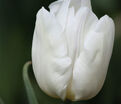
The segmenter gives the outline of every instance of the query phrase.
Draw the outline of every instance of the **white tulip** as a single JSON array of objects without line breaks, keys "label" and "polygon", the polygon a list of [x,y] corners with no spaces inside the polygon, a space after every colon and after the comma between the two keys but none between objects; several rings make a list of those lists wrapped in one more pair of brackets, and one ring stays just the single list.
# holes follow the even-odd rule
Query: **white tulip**
[{"label": "white tulip", "polygon": [[75,101],[82,100],[86,100],[91,98],[95,96],[99,92],[103,85],[106,75],[113,48],[114,36],[115,28],[114,23],[112,19],[106,15],[99,19],[97,17],[91,10],[91,5],[90,0],[59,0],[49,5],[50,11],[48,11],[42,7],[37,14],[37,18],[36,23],[33,39],[32,52],[32,60],[34,73],[37,81],[41,89],[47,94],[53,97],[64,99],[69,99]]}]

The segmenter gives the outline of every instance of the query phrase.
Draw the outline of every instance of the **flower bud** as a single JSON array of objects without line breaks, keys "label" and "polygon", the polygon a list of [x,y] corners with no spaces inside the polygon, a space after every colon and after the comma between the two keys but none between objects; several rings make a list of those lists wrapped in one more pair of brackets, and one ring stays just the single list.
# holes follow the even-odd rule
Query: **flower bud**
[{"label": "flower bud", "polygon": [[91,5],[90,0],[59,0],[49,5],[50,11],[48,11],[42,7],[37,14],[37,18],[35,28],[33,39],[32,50],[32,60],[34,73],[38,84],[43,91],[47,94],[53,97],[64,99],[69,99],[75,101],[82,100],[86,100],[91,98],[95,96],[99,92],[103,85],[106,75],[113,48],[114,36],[115,29],[113,20],[106,15],[99,19],[97,17],[91,10]]}]

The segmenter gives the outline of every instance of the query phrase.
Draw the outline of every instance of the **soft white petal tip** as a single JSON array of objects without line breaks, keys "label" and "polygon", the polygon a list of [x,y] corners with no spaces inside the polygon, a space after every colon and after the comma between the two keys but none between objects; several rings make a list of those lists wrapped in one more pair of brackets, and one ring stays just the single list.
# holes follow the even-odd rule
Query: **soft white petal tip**
[{"label": "soft white petal tip", "polygon": [[48,12],[43,6],[41,9],[39,9],[36,16],[37,18],[41,16],[45,13],[49,13]]}]

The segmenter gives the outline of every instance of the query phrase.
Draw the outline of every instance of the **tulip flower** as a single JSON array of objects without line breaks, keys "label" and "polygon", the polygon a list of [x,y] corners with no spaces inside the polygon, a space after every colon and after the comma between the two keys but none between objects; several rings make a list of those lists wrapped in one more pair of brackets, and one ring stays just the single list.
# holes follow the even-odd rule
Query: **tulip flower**
[{"label": "tulip flower", "polygon": [[115,27],[113,21],[110,17],[106,15],[99,19],[93,12],[91,6],[90,0],[59,0],[52,3],[49,7],[50,11],[48,11],[43,7],[38,11],[34,34],[33,38],[32,51],[32,59],[33,69],[37,82],[39,86],[44,92],[50,96],[57,98],[61,98],[63,100],[68,99],[74,101],[82,100],[86,100],[91,98],[95,96],[101,89],[103,85],[105,80],[108,67],[112,52],[113,47]]}]

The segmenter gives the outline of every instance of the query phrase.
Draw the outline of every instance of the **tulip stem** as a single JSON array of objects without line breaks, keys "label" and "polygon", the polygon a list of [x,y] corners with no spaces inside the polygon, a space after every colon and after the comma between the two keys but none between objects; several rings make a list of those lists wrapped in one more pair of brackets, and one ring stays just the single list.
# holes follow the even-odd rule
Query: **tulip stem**
[{"label": "tulip stem", "polygon": [[66,100],[61,104],[71,104],[71,101],[70,100]]},{"label": "tulip stem", "polygon": [[29,104],[39,104],[36,97],[33,87],[30,80],[29,73],[29,69],[31,68],[29,68],[31,65],[32,64],[30,60],[29,62],[25,63],[24,67],[23,68],[23,78],[26,90],[28,99],[29,100]]},{"label": "tulip stem", "polygon": [[0,98],[0,104],[4,104],[3,100]]}]

